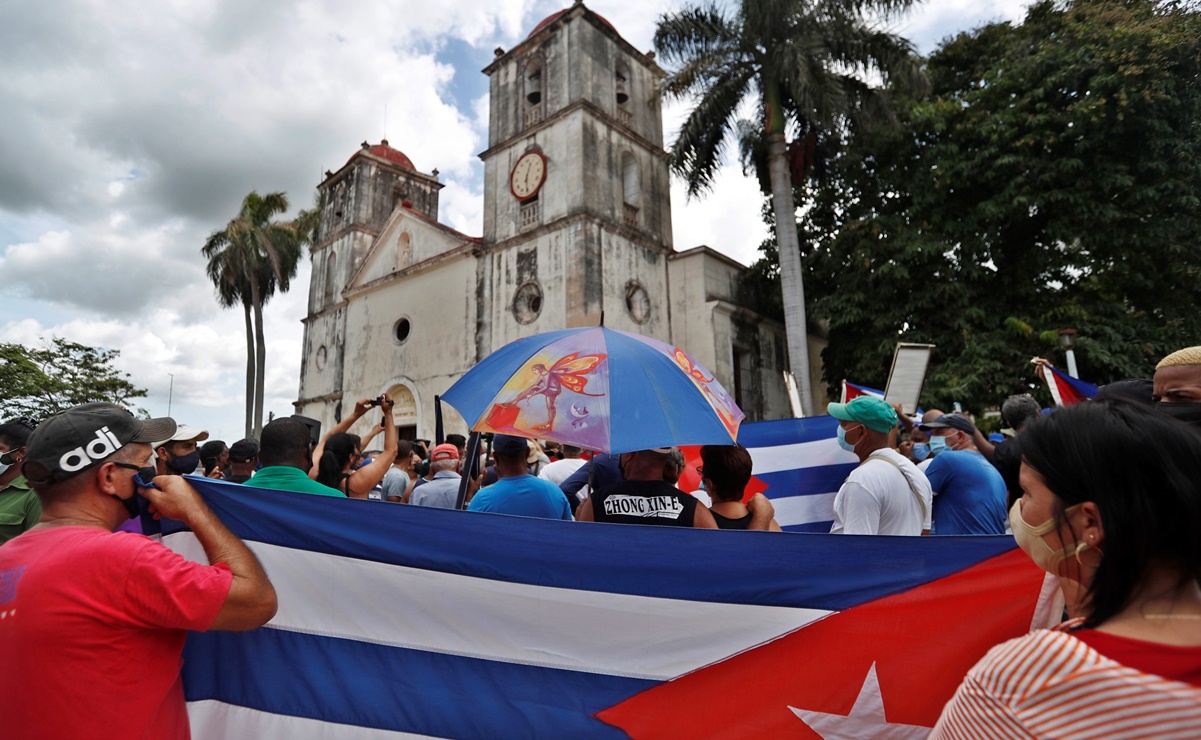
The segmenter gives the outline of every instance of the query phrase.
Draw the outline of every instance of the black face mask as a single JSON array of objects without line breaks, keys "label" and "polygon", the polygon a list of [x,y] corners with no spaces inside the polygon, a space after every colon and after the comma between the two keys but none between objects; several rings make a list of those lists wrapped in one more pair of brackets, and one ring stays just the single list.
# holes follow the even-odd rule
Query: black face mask
[{"label": "black face mask", "polygon": [[126,463],[116,463],[117,466],[138,471],[132,479],[134,485],[132,495],[128,498],[122,498],[113,493],[113,497],[122,503],[131,518],[139,517],[140,511],[138,500],[139,496],[138,489],[153,486],[152,482],[157,473],[156,469],[152,464],[146,467],[138,468]]},{"label": "black face mask", "polygon": [[1165,402],[1161,401],[1156,404],[1156,409],[1183,422],[1197,427],[1201,427],[1201,402]]}]

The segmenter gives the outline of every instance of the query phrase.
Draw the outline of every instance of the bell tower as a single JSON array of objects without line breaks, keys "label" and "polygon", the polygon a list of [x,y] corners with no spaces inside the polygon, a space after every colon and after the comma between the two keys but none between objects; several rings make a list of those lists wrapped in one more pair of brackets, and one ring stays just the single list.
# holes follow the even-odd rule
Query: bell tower
[{"label": "bell tower", "polygon": [[496,59],[484,71],[490,78],[489,148],[480,155],[485,165],[483,244],[477,289],[481,310],[476,329],[477,352],[481,358],[508,341],[542,330],[598,324],[603,310],[607,326],[669,339],[666,256],[671,252],[670,183],[657,84],[663,73],[650,54],[637,51],[602,17],[578,2],[540,22],[524,40],[508,52],[498,49]]}]

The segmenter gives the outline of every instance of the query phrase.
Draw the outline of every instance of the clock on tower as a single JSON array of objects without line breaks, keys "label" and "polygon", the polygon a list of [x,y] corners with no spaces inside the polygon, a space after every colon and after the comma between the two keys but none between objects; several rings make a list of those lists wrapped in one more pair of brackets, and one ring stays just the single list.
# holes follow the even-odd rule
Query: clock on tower
[{"label": "clock on tower", "polygon": [[545,157],[539,150],[532,150],[522,155],[515,164],[510,176],[510,188],[513,195],[520,201],[526,201],[535,197],[545,181],[546,171],[546,162]]}]

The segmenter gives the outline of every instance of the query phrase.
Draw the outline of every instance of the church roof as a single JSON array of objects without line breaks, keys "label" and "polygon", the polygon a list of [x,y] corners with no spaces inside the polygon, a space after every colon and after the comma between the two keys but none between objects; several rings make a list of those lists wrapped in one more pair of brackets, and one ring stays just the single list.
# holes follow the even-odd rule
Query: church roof
[{"label": "church roof", "polygon": [[[544,28],[557,20],[573,8],[570,7],[554,13],[548,16],[535,26],[527,38],[532,37]],[[591,11],[593,15],[615,33],[618,33],[614,26],[606,19],[595,11]]]},{"label": "church roof", "polygon": [[380,144],[372,146],[365,146],[354,153],[348,161],[348,163],[365,151],[373,155],[384,159],[407,169],[416,170],[411,160],[402,152],[389,146],[387,139],[383,139]]}]

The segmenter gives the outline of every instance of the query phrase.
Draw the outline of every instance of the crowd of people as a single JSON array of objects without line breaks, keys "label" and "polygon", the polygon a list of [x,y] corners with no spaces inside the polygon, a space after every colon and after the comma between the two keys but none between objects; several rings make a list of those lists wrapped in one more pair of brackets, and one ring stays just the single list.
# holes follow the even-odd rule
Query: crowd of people
[{"label": "crowd of people", "polygon": [[[470,455],[467,437],[451,434],[440,444],[398,438],[389,397],[363,400],[324,437],[301,417],[274,418],[258,437],[228,444],[169,418],[141,420],[112,404],[94,403],[71,408],[39,423],[22,418],[0,425],[0,697],[0,707],[17,737],[188,737],[178,660],[186,630],[250,630],[269,621],[278,607],[275,592],[253,553],[221,523],[182,475],[199,475],[249,487],[398,504],[588,522],[780,532],[769,498],[745,495],[754,468],[751,454],[738,444],[701,447],[698,491],[680,490],[687,462],[673,446],[593,456],[567,444],[496,434],[477,458]],[[1034,563],[1063,582],[1070,620],[993,648],[967,676],[934,729],[932,737],[1201,737],[1201,424],[1201,346],[1167,355],[1150,378],[1102,386],[1098,400],[1046,413],[1030,395],[1010,396],[999,408],[1005,431],[1000,440],[984,436],[967,414],[930,409],[913,418],[873,396],[828,405],[838,445],[859,460],[834,497],[832,533],[847,535],[1011,535]],[[192,563],[150,539],[119,534],[139,512],[138,496],[146,498],[149,514],[180,520],[193,531],[211,565]],[[99,687],[112,685],[146,698],[135,711]],[[382,418],[365,439],[348,431],[374,409]]]}]

